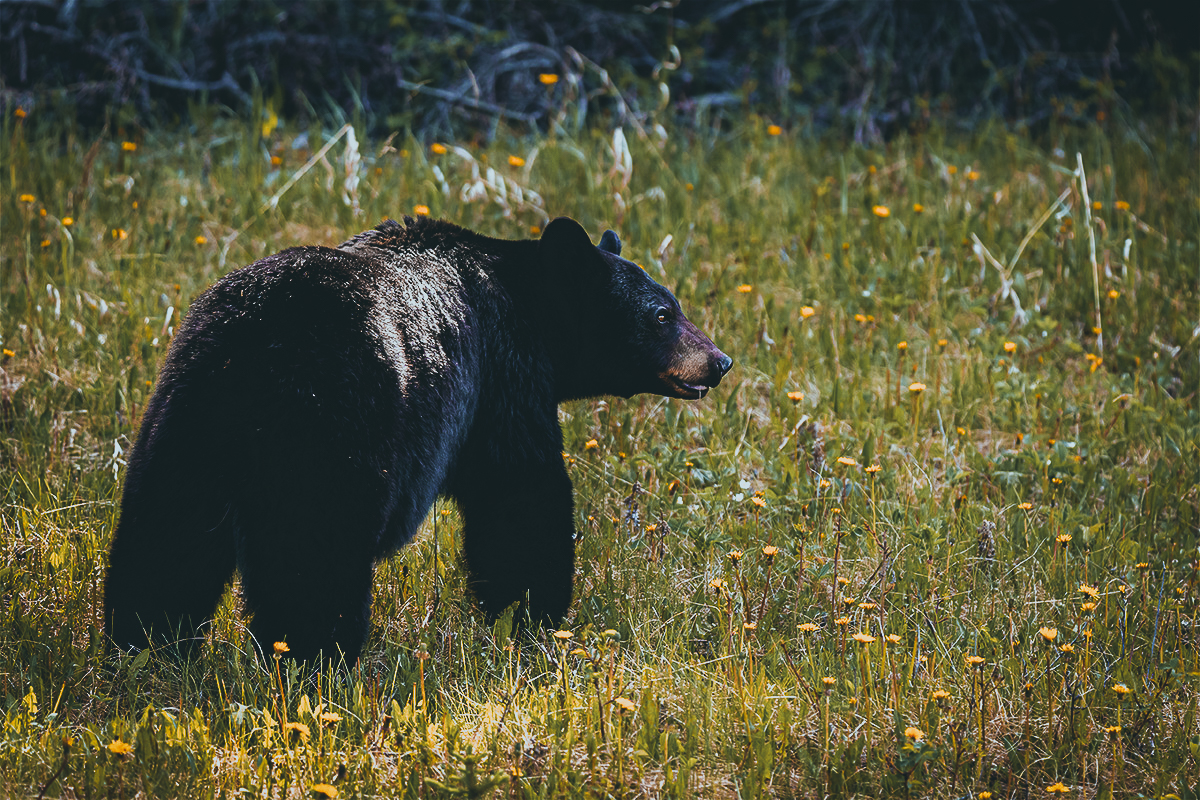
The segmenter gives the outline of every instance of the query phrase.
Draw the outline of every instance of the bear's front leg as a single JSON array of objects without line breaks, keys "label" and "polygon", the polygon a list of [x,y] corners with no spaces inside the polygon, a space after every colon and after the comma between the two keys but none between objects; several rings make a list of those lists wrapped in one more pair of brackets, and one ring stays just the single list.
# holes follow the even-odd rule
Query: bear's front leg
[{"label": "bear's front leg", "polygon": [[557,626],[565,616],[571,603],[574,572],[573,488],[557,449],[552,457],[534,464],[512,465],[494,470],[474,469],[462,476],[453,493],[464,517],[464,548],[470,586],[490,621],[495,619],[514,603],[528,601],[528,612],[533,621]]}]

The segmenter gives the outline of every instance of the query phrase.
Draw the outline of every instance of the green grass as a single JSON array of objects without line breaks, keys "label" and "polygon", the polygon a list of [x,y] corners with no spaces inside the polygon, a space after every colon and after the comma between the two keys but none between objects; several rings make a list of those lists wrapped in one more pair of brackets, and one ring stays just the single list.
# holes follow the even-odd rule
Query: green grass
[{"label": "green grass", "polygon": [[[129,152],[115,136],[94,143],[66,122],[29,116],[2,120],[2,305],[0,616],[0,795],[18,796],[310,797],[314,784],[335,783],[341,797],[756,796],[1039,797],[1059,781],[1076,797],[1193,796],[1199,771],[1197,582],[1200,475],[1197,344],[1200,207],[1195,144],[1166,132],[1057,127],[1032,138],[997,125],[966,134],[934,129],[871,150],[790,131],[772,137],[761,119],[724,133],[667,131],[664,139],[628,132],[632,174],[615,167],[612,135],[593,132],[435,153],[413,141],[361,142],[360,213],[343,200],[345,138],[265,211],[259,211],[311,154],[290,149],[299,132],[210,119],[187,131],[150,132]],[[489,629],[466,597],[456,553],[460,521],[453,506],[439,504],[417,542],[377,568],[372,635],[360,664],[313,678],[258,652],[229,597],[198,660],[182,664],[163,654],[107,656],[98,630],[103,572],[128,450],[171,334],[192,298],[227,270],[291,245],[333,243],[417,205],[471,228],[513,239],[561,213],[622,235],[627,255],[676,292],[691,318],[736,360],[727,381],[698,404],[649,397],[569,403],[561,411],[579,526],[578,592],[564,639],[511,637],[510,619]],[[1075,153],[1081,154],[1095,211],[1085,213]],[[480,197],[464,202],[475,169]],[[332,135],[310,130],[310,151]]]}]

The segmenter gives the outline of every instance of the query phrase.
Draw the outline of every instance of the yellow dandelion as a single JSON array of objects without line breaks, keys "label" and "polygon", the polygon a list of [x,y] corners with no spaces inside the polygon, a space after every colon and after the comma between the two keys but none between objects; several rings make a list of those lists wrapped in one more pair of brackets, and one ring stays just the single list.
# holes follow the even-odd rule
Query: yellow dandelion
[{"label": "yellow dandelion", "polygon": [[62,218],[61,222],[64,227],[69,227],[73,225],[74,221],[72,217],[68,216]]},{"label": "yellow dandelion", "polygon": [[713,578],[709,583],[710,586],[715,589],[720,590],[724,587],[724,583],[723,579],[719,578]]},{"label": "yellow dandelion", "polygon": [[1108,292],[1108,298],[1111,300],[1115,300],[1119,298],[1120,292],[1114,289],[1113,289]]},{"label": "yellow dandelion", "polygon": [[993,794],[989,791],[982,791],[977,794],[977,798],[980,800],[991,800]]},{"label": "yellow dandelion", "polygon": [[194,243],[197,245],[202,245],[207,244],[208,240],[205,236],[201,235],[197,235],[194,239]]},{"label": "yellow dandelion", "polygon": [[529,229],[531,235],[535,236],[540,235],[541,231],[540,226],[535,225],[531,225]]},{"label": "yellow dandelion", "polygon": [[1065,533],[1057,535],[1055,541],[1060,544],[1065,544],[1069,543],[1072,539],[1072,535],[1068,533]]},{"label": "yellow dandelion", "polygon": [[834,515],[838,515],[842,514],[842,508],[840,507],[835,507],[830,510],[830,513]]},{"label": "yellow dandelion", "polygon": [[919,203],[913,203],[912,209],[914,213],[921,214],[925,210],[923,205]]},{"label": "yellow dandelion", "polygon": [[908,387],[910,392],[914,394],[919,394],[926,390],[926,384],[919,382],[913,382]]},{"label": "yellow dandelion", "polygon": [[1093,201],[1092,206],[1093,210],[1098,211],[1102,210],[1104,204],[1100,201]]},{"label": "yellow dandelion", "polygon": [[434,154],[441,155],[446,153],[447,149],[445,145],[441,143],[436,142],[431,145],[430,149]]},{"label": "yellow dandelion", "polygon": [[948,700],[950,697],[950,693],[942,689],[936,689],[931,694],[931,698],[937,701]]},{"label": "yellow dandelion", "polygon": [[[43,218],[47,216],[48,213],[46,208],[43,208],[39,209],[39,216],[43,217]],[[136,208],[136,203],[135,206]]]},{"label": "yellow dandelion", "polygon": [[1124,684],[1119,682],[1119,684],[1115,684],[1112,688],[1113,691],[1119,695],[1124,696],[1129,694],[1133,691]]},{"label": "yellow dandelion", "polygon": [[948,344],[948,340],[944,338],[939,338],[936,343],[939,348],[945,348]]},{"label": "yellow dandelion", "polygon": [[[282,165],[282,158],[277,155],[272,155],[270,161],[271,165],[274,167],[278,167]],[[381,170],[377,170],[377,174],[381,174]]]},{"label": "yellow dandelion", "polygon": [[1090,613],[1097,607],[1097,603],[1089,601],[1081,604],[1081,610],[1086,613]]},{"label": "yellow dandelion", "polygon": [[822,479],[819,484],[819,489],[827,489],[831,487],[831,482],[827,479]]},{"label": "yellow dandelion", "polygon": [[1069,643],[1065,643],[1059,647],[1060,651],[1067,654],[1072,654],[1074,651],[1074,645]]},{"label": "yellow dandelion", "polygon": [[1105,727],[1105,731],[1110,734],[1114,735],[1120,733],[1123,727],[1119,725],[1113,725]]},{"label": "yellow dandelion", "polygon": [[727,556],[735,563],[739,562],[743,555],[743,551],[739,550],[732,550]]},{"label": "yellow dandelion", "polygon": [[120,756],[126,756],[132,754],[134,749],[133,746],[117,738],[107,745],[107,749],[114,754]]},{"label": "yellow dandelion", "polygon": [[621,712],[626,713],[634,711],[636,708],[636,704],[632,701],[623,697],[617,697],[615,702]]},{"label": "yellow dandelion", "polygon": [[1130,211],[1130,204],[1125,201],[1120,200],[1116,201],[1115,205],[1118,210],[1125,211]]},{"label": "yellow dandelion", "polygon": [[584,448],[586,450],[591,450],[596,449],[600,446],[596,439],[590,439],[585,443]]},{"label": "yellow dandelion", "polygon": [[779,125],[772,124],[767,127],[767,131],[768,135],[773,136],[778,136],[782,134],[783,130]]},{"label": "yellow dandelion", "polygon": [[967,178],[971,181],[976,181],[980,177],[980,173],[975,170],[970,170],[967,174]]},{"label": "yellow dandelion", "polygon": [[334,724],[341,721],[341,715],[335,712],[324,712],[320,714],[320,719],[323,723]]},{"label": "yellow dandelion", "polygon": [[836,462],[844,466],[852,467],[857,466],[857,462],[854,458],[846,456],[842,456],[838,458]]},{"label": "yellow dandelion", "polygon": [[876,205],[871,209],[874,215],[880,218],[886,218],[890,216],[890,209],[883,205]]},{"label": "yellow dandelion", "polygon": [[1058,633],[1057,628],[1045,627],[1039,628],[1039,633],[1046,642],[1052,642],[1057,637]]},{"label": "yellow dandelion", "polygon": [[850,621],[849,617],[842,617],[835,620],[835,624],[841,627],[845,627],[849,625]]},{"label": "yellow dandelion", "polygon": [[32,194],[21,194],[18,198],[19,202],[29,204],[35,203],[36,197]]},{"label": "yellow dandelion", "polygon": [[751,292],[753,288],[751,284],[742,284],[737,287],[737,290],[739,293],[746,294]]},{"label": "yellow dandelion", "polygon": [[869,644],[875,642],[877,638],[864,632],[857,632],[850,637],[863,644]]},{"label": "yellow dandelion", "polygon": [[756,507],[760,508],[764,508],[766,505],[766,501],[762,497],[754,496],[751,501]]},{"label": "yellow dandelion", "polygon": [[803,306],[800,310],[800,315],[803,319],[807,319],[811,317],[816,313],[814,308],[810,306]]},{"label": "yellow dandelion", "polygon": [[844,576],[840,576],[836,579],[838,584],[844,586],[850,584],[850,579]]},{"label": "yellow dandelion", "polygon": [[836,682],[836,678],[829,676],[822,677],[822,682],[825,686],[830,687],[834,686]]},{"label": "yellow dandelion", "polygon": [[124,229],[118,228],[114,228],[111,233],[113,240],[124,240],[128,237],[128,232]]},{"label": "yellow dandelion", "polygon": [[509,165],[513,167],[520,167],[525,165],[525,160],[521,157],[514,155],[508,155],[508,161]]},{"label": "yellow dandelion", "polygon": [[335,786],[324,783],[319,783],[312,786],[311,790],[314,797],[324,798],[331,800],[339,796],[339,791]]},{"label": "yellow dandelion", "polygon": [[1046,787],[1046,792],[1050,794],[1064,794],[1069,792],[1069,788],[1060,782],[1056,783]]},{"label": "yellow dandelion", "polygon": [[296,734],[300,738],[305,741],[309,740],[310,734],[310,730],[308,726],[302,723],[291,721],[284,724],[284,730],[288,733]]},{"label": "yellow dandelion", "polygon": [[869,611],[877,609],[877,604],[872,602],[862,602],[857,605],[860,610]]},{"label": "yellow dandelion", "polygon": [[876,463],[865,468],[865,472],[872,475],[881,471],[882,468],[880,464]]},{"label": "yellow dandelion", "polygon": [[908,349],[908,345],[907,341],[899,341],[896,346],[898,351],[903,352]]},{"label": "yellow dandelion", "polygon": [[559,630],[554,632],[553,636],[558,639],[562,641],[566,641],[571,639],[573,635],[570,631],[566,630]]},{"label": "yellow dandelion", "polygon": [[1094,600],[1098,599],[1099,595],[1099,591],[1096,587],[1083,583],[1079,584],[1079,591]]},{"label": "yellow dandelion", "polygon": [[281,655],[290,651],[290,649],[286,642],[278,641],[273,644],[273,648],[275,655]]},{"label": "yellow dandelion", "polygon": [[22,108],[18,108],[14,111],[14,115],[19,119],[23,119],[27,116],[27,112]]},{"label": "yellow dandelion", "polygon": [[754,632],[757,628],[757,622],[747,622],[743,624],[743,629],[748,632]]},{"label": "yellow dandelion", "polygon": [[864,314],[860,313],[856,313],[854,316],[855,321],[861,323],[866,323],[867,318]]},{"label": "yellow dandelion", "polygon": [[47,238],[40,241],[40,246],[43,248],[48,248],[51,244],[51,240]]},{"label": "yellow dandelion", "polygon": [[898,644],[903,640],[900,636],[896,634],[888,634],[885,638],[888,643],[893,644]]},{"label": "yellow dandelion", "polygon": [[921,729],[914,726],[910,726],[905,729],[904,733],[907,738],[918,741],[925,739],[925,734]]},{"label": "yellow dandelion", "polygon": [[762,554],[768,558],[771,558],[778,554],[779,550],[778,546],[768,545],[762,548]]},{"label": "yellow dandelion", "polygon": [[964,436],[967,434],[967,430],[963,427],[959,426],[956,427],[956,431],[959,436]]},{"label": "yellow dandelion", "polygon": [[121,146],[123,151],[128,152],[132,152],[137,150],[137,144],[133,142],[123,141]]},{"label": "yellow dandelion", "polygon": [[10,358],[15,356],[16,352],[8,348],[3,348],[2,354],[6,358]]},{"label": "yellow dandelion", "polygon": [[812,622],[806,622],[801,624],[797,627],[800,631],[809,633],[819,631],[819,626]]},{"label": "yellow dandelion", "polygon": [[559,77],[557,74],[549,73],[543,73],[538,76],[540,83],[547,86],[551,86],[555,84],[559,81]]},{"label": "yellow dandelion", "polygon": [[1144,561],[1139,563],[1135,564],[1135,568],[1139,570],[1144,570],[1149,568],[1149,563]]},{"label": "yellow dandelion", "polygon": [[955,175],[958,171],[956,165],[949,165],[947,168],[948,174]]},{"label": "yellow dandelion", "polygon": [[802,401],[804,396],[802,392],[798,391],[792,391],[787,393],[787,397],[790,401],[794,403],[798,403]]},{"label": "yellow dandelion", "polygon": [[843,251],[848,251],[850,248],[850,243],[848,242],[844,242],[843,241],[842,246]]},{"label": "yellow dandelion", "polygon": [[1006,341],[1003,345],[1004,352],[1009,353],[1015,353],[1017,349],[1016,342]]},{"label": "yellow dandelion", "polygon": [[967,664],[973,666],[977,666],[985,663],[985,659],[976,655],[968,655],[965,660]]},{"label": "yellow dandelion", "polygon": [[430,210],[428,206],[422,204],[414,205],[413,211],[416,215],[421,216],[427,216],[430,214]]}]

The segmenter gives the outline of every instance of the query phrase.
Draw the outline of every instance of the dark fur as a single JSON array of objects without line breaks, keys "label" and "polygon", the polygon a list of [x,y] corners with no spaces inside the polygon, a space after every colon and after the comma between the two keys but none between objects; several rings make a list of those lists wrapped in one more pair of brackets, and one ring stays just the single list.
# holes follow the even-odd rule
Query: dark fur
[{"label": "dark fur", "polygon": [[368,633],[373,564],[411,540],[438,494],[455,498],[465,519],[464,550],[473,592],[490,617],[527,598],[532,618],[553,623],[565,616],[571,600],[574,562],[572,486],[563,465],[556,404],[571,397],[648,392],[694,398],[718,383],[731,361],[684,318],[674,298],[636,266],[618,257],[620,243],[609,231],[595,248],[579,224],[565,218],[551,222],[540,241],[496,241],[441,221],[386,222],[336,248],[305,247],[286,250],[229,274],[195,300],[171,347],[130,460],[105,589],[107,631],[119,646],[145,646],[148,626],[167,638],[195,636],[196,626],[210,617],[235,568],[241,571],[244,603],[260,645],[286,640],[294,658],[357,656]]}]

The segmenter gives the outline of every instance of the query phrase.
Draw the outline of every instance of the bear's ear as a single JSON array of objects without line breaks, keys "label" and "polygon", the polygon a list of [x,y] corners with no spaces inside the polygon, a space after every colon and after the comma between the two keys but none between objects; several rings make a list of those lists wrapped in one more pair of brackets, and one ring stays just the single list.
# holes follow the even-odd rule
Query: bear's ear
[{"label": "bear's ear", "polygon": [[587,263],[587,253],[594,253],[594,247],[584,228],[576,221],[567,217],[558,217],[551,221],[543,231],[539,244],[539,250],[543,265],[551,269],[561,269],[565,266],[574,266],[581,263]]},{"label": "bear's ear", "polygon": [[599,249],[619,256],[621,252],[621,242],[615,233],[611,230],[606,230],[601,239],[597,249]]}]

